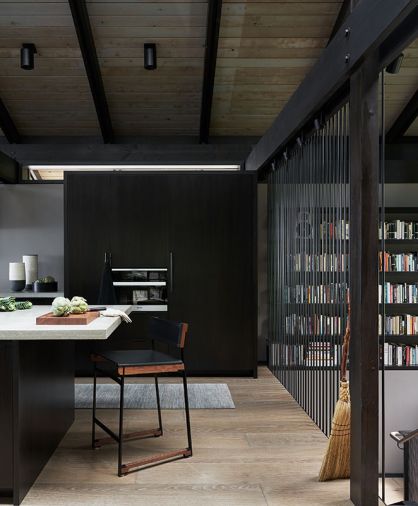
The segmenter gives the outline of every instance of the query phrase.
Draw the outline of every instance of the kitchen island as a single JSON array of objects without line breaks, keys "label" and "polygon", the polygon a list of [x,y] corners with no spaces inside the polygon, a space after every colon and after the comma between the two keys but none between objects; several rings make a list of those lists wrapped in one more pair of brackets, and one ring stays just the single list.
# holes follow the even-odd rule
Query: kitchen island
[{"label": "kitchen island", "polygon": [[[74,343],[78,340],[106,340],[121,323],[120,317],[100,317],[94,320],[88,325],[36,325],[36,317],[48,312],[45,306],[34,306],[30,309],[8,313],[0,313],[0,504],[20,504],[34,482],[74,420]],[[131,311],[131,306],[111,306],[127,313]]]}]

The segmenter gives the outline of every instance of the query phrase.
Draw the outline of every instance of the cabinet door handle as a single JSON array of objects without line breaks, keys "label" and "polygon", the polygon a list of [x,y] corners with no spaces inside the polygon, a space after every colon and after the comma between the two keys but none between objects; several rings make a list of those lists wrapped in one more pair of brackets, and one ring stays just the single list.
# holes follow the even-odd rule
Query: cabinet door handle
[{"label": "cabinet door handle", "polygon": [[169,256],[169,267],[170,271],[169,276],[170,289],[170,293],[173,293],[174,289],[174,271],[173,273],[174,265],[174,261],[173,252],[170,251]]}]

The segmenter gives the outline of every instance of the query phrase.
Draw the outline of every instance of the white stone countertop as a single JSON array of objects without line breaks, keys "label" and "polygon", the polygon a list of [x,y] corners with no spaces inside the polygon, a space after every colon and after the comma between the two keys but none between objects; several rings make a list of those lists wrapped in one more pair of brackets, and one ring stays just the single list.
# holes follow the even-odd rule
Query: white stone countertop
[{"label": "white stone countertop", "polygon": [[[11,340],[104,340],[108,338],[121,323],[125,326],[120,317],[108,317],[100,316],[87,325],[36,325],[36,317],[43,315],[50,311],[50,307],[35,305],[31,309],[25,310],[19,310],[12,312],[0,312],[0,341]],[[127,314],[131,313],[132,307],[127,305],[113,305],[108,307],[122,310]]]},{"label": "white stone countertop", "polygon": [[21,299],[48,298],[53,299],[57,297],[63,297],[65,292],[37,292],[21,291],[19,292],[0,292],[0,297],[12,297]]}]

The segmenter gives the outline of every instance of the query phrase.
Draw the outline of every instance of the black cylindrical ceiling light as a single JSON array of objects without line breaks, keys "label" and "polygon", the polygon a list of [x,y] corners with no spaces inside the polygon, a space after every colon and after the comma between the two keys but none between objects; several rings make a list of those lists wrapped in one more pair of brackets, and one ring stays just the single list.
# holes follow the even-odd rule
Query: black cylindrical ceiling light
[{"label": "black cylindrical ceiling light", "polygon": [[34,67],[34,56],[37,52],[35,44],[31,43],[23,43],[21,49],[21,68],[25,70],[32,70]]},{"label": "black cylindrical ceiling light", "polygon": [[157,64],[156,45],[155,43],[145,43],[144,46],[144,68],[148,70],[153,70],[157,68]]},{"label": "black cylindrical ceiling light", "polygon": [[404,56],[403,52],[398,57],[393,60],[386,68],[386,72],[390,74],[398,74],[400,70]]}]

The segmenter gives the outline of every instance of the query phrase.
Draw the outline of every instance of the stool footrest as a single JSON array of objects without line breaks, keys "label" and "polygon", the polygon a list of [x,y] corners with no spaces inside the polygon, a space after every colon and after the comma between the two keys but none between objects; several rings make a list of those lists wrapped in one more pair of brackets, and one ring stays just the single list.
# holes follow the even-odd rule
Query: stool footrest
[{"label": "stool footrest", "polygon": [[[160,428],[155,428],[157,429],[152,429],[125,434],[123,437],[123,441],[141,439],[154,437],[158,437],[162,435],[162,432]],[[111,444],[119,441],[112,437],[106,437],[100,438],[95,440],[95,447],[98,448],[104,445]]]},{"label": "stool footrest", "polygon": [[126,464],[122,464],[121,469],[121,474],[127,474],[130,472],[138,470],[137,468],[148,465],[172,459],[176,458],[185,457],[191,457],[192,453],[191,449],[187,448],[184,449],[171,451],[155,455],[136,461],[131,462]]},{"label": "stool footrest", "polygon": [[[102,439],[108,439],[112,441],[112,442],[116,442],[119,443],[119,437],[110,429],[105,424],[95,417],[93,417],[93,420],[94,424],[98,425],[103,431],[107,433],[111,437],[105,438]],[[97,447],[96,444],[97,441],[101,441],[97,438],[94,443],[94,447]]]}]

